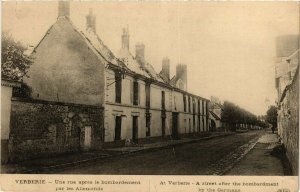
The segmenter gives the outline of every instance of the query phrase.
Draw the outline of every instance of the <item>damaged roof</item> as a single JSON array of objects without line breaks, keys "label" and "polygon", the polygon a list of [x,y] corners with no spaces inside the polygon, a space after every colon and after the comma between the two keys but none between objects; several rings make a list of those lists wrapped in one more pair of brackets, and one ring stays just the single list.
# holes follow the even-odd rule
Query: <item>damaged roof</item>
[{"label": "damaged roof", "polygon": [[221,120],[221,118],[216,114],[212,111],[209,111],[212,116],[217,120]]},{"label": "damaged roof", "polygon": [[151,64],[147,63],[142,67],[133,56],[128,49],[124,48],[122,48],[119,52],[118,57],[123,61],[130,71],[131,71],[144,76],[148,78],[154,79],[160,82],[164,82],[162,78],[156,72]]}]

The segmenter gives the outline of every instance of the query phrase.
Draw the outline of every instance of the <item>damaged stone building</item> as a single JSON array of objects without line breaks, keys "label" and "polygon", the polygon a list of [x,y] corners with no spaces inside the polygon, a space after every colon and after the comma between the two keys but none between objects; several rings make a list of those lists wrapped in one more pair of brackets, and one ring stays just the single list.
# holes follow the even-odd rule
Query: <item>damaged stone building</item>
[{"label": "damaged stone building", "polygon": [[280,36],[277,38],[276,47],[277,56],[276,60],[275,77],[276,86],[277,94],[277,108],[278,106],[277,115],[277,120],[278,134],[281,140],[281,142],[284,146],[286,151],[286,155],[291,165],[293,175],[298,175],[298,171],[299,167],[298,165],[299,159],[299,35],[286,35],[284,36]]},{"label": "damaged stone building", "polygon": [[10,158],[14,161],[39,156],[85,150],[96,150],[104,147],[123,146],[127,141],[131,144],[140,143],[165,138],[177,139],[184,136],[202,134],[209,131],[208,126],[208,104],[209,100],[187,92],[187,66],[183,64],[176,65],[176,73],[174,77],[170,77],[170,61],[167,57],[162,60],[162,70],[158,74],[154,69],[145,59],[145,45],[141,43],[136,45],[136,52],[134,56],[129,50],[130,41],[128,28],[123,29],[121,37],[121,47],[118,53],[112,53],[99,37],[96,32],[96,19],[91,9],[86,18],[86,31],[81,31],[70,21],[70,2],[59,2],[58,15],[57,20],[49,29],[32,52],[34,62],[28,72],[29,78],[25,78],[24,82],[30,89],[30,96],[23,98],[13,96],[11,109],[10,140],[8,145]]}]

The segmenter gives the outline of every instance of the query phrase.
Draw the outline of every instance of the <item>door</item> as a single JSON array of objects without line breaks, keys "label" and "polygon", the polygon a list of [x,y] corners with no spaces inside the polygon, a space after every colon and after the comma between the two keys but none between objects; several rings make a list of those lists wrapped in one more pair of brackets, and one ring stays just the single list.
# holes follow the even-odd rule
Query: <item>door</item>
[{"label": "door", "polygon": [[137,143],[138,135],[138,116],[132,116],[133,118],[132,127],[133,125],[132,132],[132,141],[136,143]]},{"label": "door", "polygon": [[195,127],[196,123],[195,125],[195,115],[193,115],[193,133],[197,132],[194,130],[196,130]]},{"label": "door", "polygon": [[166,118],[163,117],[161,118],[162,122],[162,137],[165,137],[165,122]]},{"label": "door", "polygon": [[116,116],[115,119],[115,141],[122,139],[121,138],[121,123],[122,121],[121,116]]},{"label": "door", "polygon": [[85,127],[84,131],[85,129],[84,142],[84,148],[85,150],[89,150],[91,146],[91,126],[85,126]]},{"label": "door", "polygon": [[172,113],[172,138],[174,139],[178,139],[178,113]]}]

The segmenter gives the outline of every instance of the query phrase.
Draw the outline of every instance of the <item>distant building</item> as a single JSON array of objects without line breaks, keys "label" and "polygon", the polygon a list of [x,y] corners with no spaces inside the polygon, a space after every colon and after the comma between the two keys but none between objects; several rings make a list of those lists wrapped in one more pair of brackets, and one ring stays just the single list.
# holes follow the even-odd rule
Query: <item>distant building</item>
[{"label": "distant building", "polygon": [[221,119],[222,111],[223,111],[223,107],[220,100],[217,98],[212,96],[210,101],[209,106],[210,128],[213,130],[217,130],[218,128],[222,128],[223,126]]}]

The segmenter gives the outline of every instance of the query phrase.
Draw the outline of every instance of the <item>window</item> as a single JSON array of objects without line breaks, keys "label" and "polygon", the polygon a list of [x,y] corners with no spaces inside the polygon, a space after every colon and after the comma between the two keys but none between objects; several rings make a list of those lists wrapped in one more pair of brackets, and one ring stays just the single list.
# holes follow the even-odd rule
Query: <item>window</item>
[{"label": "window", "polygon": [[198,114],[200,114],[200,100],[198,100]]},{"label": "window", "polygon": [[196,104],[195,99],[192,100],[193,108],[193,114],[195,114],[196,110]]},{"label": "window", "polygon": [[121,103],[122,87],[122,77],[120,73],[116,72],[115,75],[115,102],[117,103]]},{"label": "window", "polygon": [[146,91],[145,89],[146,95],[146,107],[149,108],[150,108],[150,85],[148,82],[145,87]]},{"label": "window", "polygon": [[191,112],[191,101],[189,95],[188,98],[188,108],[189,110],[187,111]]},{"label": "window", "polygon": [[139,103],[139,85],[137,81],[136,81],[134,82],[133,83],[133,105],[138,105]]},{"label": "window", "polygon": [[183,95],[183,100],[184,112],[188,111],[186,109],[186,97],[187,96]]},{"label": "window", "polygon": [[205,104],[203,100],[202,102],[202,113],[204,116],[204,104]]},{"label": "window", "polygon": [[161,108],[164,109],[165,109],[165,93],[166,92],[162,91],[161,100]]}]

